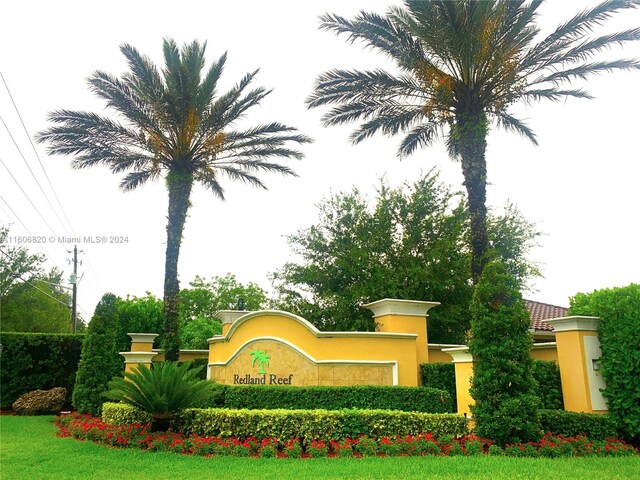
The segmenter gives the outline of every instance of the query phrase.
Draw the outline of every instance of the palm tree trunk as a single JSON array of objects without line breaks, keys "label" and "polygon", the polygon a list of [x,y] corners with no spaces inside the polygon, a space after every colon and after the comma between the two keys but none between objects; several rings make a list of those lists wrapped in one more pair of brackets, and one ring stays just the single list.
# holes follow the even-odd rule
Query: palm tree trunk
[{"label": "palm tree trunk", "polygon": [[164,308],[165,330],[164,340],[162,345],[165,355],[165,361],[177,361],[179,354],[179,309],[180,303],[178,273],[178,262],[183,230],[188,209],[190,205],[190,195],[193,183],[193,175],[188,172],[170,172],[167,176],[166,182],[169,196],[167,226],[167,239],[165,265],[164,296]]},{"label": "palm tree trunk", "polygon": [[459,114],[456,119],[458,151],[460,155],[465,187],[467,191],[471,226],[470,235],[471,251],[472,255],[471,264],[472,282],[476,285],[486,263],[486,253],[488,248],[487,229],[486,188],[486,137],[488,132],[486,115],[481,111]]}]

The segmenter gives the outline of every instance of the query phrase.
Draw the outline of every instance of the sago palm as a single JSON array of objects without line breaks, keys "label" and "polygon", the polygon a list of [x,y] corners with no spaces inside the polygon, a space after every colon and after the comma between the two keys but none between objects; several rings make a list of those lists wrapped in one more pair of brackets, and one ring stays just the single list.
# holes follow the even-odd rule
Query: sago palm
[{"label": "sago palm", "polygon": [[122,402],[137,408],[151,415],[152,419],[151,431],[167,430],[176,413],[185,408],[199,406],[201,402],[213,396],[214,382],[199,379],[198,375],[202,367],[191,368],[188,363],[178,364],[178,362],[162,362],[154,364],[150,367],[141,366],[131,372],[126,372],[124,378],[114,377],[108,384],[109,390],[102,395],[109,399]]},{"label": "sago palm", "polygon": [[616,44],[621,44],[640,39],[640,27],[596,37],[591,31],[617,12],[638,7],[638,0],[610,0],[579,13],[539,41],[536,12],[542,1],[504,0],[406,0],[403,7],[390,8],[385,16],[362,12],[353,20],[330,14],[321,17],[321,28],[339,34],[345,34],[350,42],[359,41],[393,59],[399,70],[398,74],[385,71],[331,70],[318,77],[314,93],[306,100],[309,107],[334,105],[323,117],[324,125],[361,122],[350,138],[357,143],[379,132],[387,135],[404,134],[397,154],[402,157],[441,138],[445,139],[450,156],[461,163],[471,220],[472,279],[476,282],[483,268],[487,246],[486,221],[486,140],[491,123],[523,135],[537,145],[536,137],[528,126],[509,112],[515,102],[532,102],[545,99],[559,101],[568,97],[591,98],[585,90],[567,85],[597,73],[621,69],[639,69],[640,62],[635,59],[597,60],[593,56]]},{"label": "sago palm", "polygon": [[49,142],[49,153],[75,156],[71,166],[75,168],[86,168],[98,165],[108,166],[113,173],[127,172],[120,185],[124,191],[135,189],[150,180],[164,178],[168,192],[168,212],[164,288],[165,335],[163,343],[168,360],[177,360],[179,346],[177,333],[179,309],[178,261],[183,231],[194,183],[201,183],[220,198],[224,198],[220,178],[224,176],[259,187],[266,188],[256,174],[262,171],[296,175],[289,167],[277,163],[278,159],[302,158],[302,153],[290,147],[290,143],[301,144],[311,141],[309,137],[297,133],[296,129],[277,122],[258,125],[252,128],[238,129],[236,122],[271,92],[261,87],[251,88],[257,70],[246,75],[231,89],[225,93],[218,92],[218,83],[227,58],[225,53],[202,75],[205,64],[205,44],[194,42],[179,48],[173,40],[166,39],[163,46],[165,66],[159,71],[148,57],[142,55],[131,45],[122,45],[121,50],[128,62],[129,71],[119,77],[97,70],[89,79],[90,88],[118,117],[109,117],[81,111],[58,110],[49,114],[49,120],[55,125],[37,135],[38,142]]}]

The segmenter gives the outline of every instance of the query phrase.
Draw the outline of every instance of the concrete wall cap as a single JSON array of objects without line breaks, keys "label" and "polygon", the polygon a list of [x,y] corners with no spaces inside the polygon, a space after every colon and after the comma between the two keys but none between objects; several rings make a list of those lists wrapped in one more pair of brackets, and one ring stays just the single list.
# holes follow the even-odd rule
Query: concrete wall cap
[{"label": "concrete wall cap", "polygon": [[155,338],[159,336],[158,334],[150,333],[127,333],[127,334],[131,339],[133,343],[153,343],[155,339]]},{"label": "concrete wall cap", "polygon": [[562,317],[551,319],[543,320],[544,323],[547,323],[554,328],[554,332],[575,331],[597,331],[600,321],[600,317],[584,316],[569,316],[567,317]]},{"label": "concrete wall cap", "polygon": [[305,319],[297,315],[288,312],[276,310],[263,310],[248,313],[234,321],[226,335],[217,335],[208,339],[207,342],[211,344],[230,340],[235,331],[243,325],[247,321],[264,316],[279,316],[295,320],[306,328],[317,338],[385,338],[408,339],[416,340],[418,336],[417,334],[409,333],[381,332],[323,331],[318,330],[315,326]]},{"label": "concrete wall cap", "polygon": [[469,352],[469,348],[466,346],[462,346],[464,347],[448,348],[442,349],[442,352],[448,353],[453,359],[453,363],[466,363],[473,362],[473,357]]},{"label": "concrete wall cap", "polygon": [[219,319],[222,324],[232,324],[239,318],[247,314],[254,313],[251,311],[227,310],[221,310],[216,313],[215,317]]},{"label": "concrete wall cap", "polygon": [[440,302],[432,302],[396,299],[390,299],[386,298],[362,306],[372,311],[375,317],[386,315],[402,315],[409,316],[426,317],[429,310],[433,307],[440,305]]},{"label": "concrete wall cap", "polygon": [[148,364],[152,363],[152,359],[157,355],[157,352],[119,352],[125,359],[125,364],[133,363],[144,364]]}]

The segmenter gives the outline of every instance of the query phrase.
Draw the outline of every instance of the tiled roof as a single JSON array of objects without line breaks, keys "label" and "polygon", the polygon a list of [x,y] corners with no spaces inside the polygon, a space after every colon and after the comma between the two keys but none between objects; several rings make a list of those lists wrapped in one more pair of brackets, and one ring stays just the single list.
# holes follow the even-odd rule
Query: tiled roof
[{"label": "tiled roof", "polygon": [[526,308],[530,311],[531,327],[534,331],[553,331],[553,328],[549,325],[541,321],[543,320],[566,316],[568,308],[548,304],[529,300],[525,300]]}]

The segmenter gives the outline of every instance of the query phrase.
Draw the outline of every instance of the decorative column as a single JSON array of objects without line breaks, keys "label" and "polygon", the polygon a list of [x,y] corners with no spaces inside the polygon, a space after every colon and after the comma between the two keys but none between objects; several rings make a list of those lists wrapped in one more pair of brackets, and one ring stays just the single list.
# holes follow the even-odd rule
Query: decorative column
[{"label": "decorative column", "polygon": [[422,384],[419,364],[429,362],[428,349],[427,322],[428,312],[432,307],[440,305],[440,302],[413,301],[409,300],[389,299],[382,299],[363,306],[373,312],[377,331],[389,333],[409,333],[417,335],[416,353],[417,357],[416,373],[417,377],[418,385]]},{"label": "decorative column", "polygon": [[140,365],[144,365],[148,367],[152,364],[152,358],[159,354],[153,351],[153,343],[158,334],[136,333],[128,333],[132,341],[130,352],[119,352],[125,359],[125,373],[130,372],[137,368]]},{"label": "decorative column", "polygon": [[473,375],[473,358],[469,351],[469,347],[460,347],[445,349],[441,350],[452,356],[455,368],[456,396],[457,413],[471,418],[471,411],[470,406],[475,403],[470,393],[471,379]]},{"label": "decorative column", "polygon": [[556,337],[558,360],[561,378],[565,410],[578,412],[605,413],[607,409],[606,401],[600,390],[605,388],[606,384],[599,371],[598,361],[601,355],[600,344],[597,332],[600,321],[599,317],[575,316],[548,319],[543,322],[550,324],[554,329]]}]

